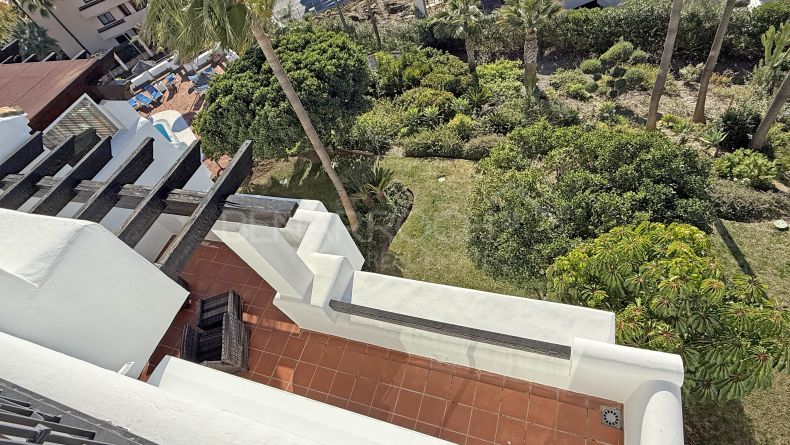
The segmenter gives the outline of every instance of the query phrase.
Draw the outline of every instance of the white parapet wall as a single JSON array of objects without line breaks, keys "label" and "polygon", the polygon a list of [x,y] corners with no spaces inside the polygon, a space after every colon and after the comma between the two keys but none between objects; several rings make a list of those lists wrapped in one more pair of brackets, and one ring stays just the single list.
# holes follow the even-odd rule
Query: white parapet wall
[{"label": "white parapet wall", "polygon": [[0,208],[0,331],[28,340],[116,372],[128,362],[134,362],[128,374],[138,376],[187,296],[187,291],[165,276],[153,265],[100,225],[83,221],[35,215]]},{"label": "white parapet wall", "polygon": [[[434,284],[360,271],[363,259],[339,217],[313,201],[301,201],[298,210],[285,228],[255,227],[232,223],[214,225],[213,234],[224,242],[276,289],[275,305],[302,328],[376,345],[445,362],[462,365],[611,400],[625,404],[625,436],[627,445],[661,443],[670,445],[683,444],[682,415],[679,389],[683,382],[683,366],[679,356],[614,344],[614,314],[592,309]],[[538,341],[567,352],[567,356],[524,350],[475,339],[447,334],[358,313],[340,313],[329,306],[333,300],[400,317],[412,317],[474,330]]]},{"label": "white parapet wall", "polygon": [[207,405],[243,416],[272,427],[294,432],[316,443],[354,445],[434,445],[449,444],[446,441],[317,401],[172,357],[164,357],[147,382],[166,391]]}]

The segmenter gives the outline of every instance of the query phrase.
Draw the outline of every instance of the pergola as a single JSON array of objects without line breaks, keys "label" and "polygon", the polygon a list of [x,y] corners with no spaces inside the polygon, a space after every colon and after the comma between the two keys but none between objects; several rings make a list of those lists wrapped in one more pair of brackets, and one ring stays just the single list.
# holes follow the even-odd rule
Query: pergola
[{"label": "pergola", "polygon": [[[112,159],[111,137],[88,141],[87,149],[81,149],[76,136],[70,137],[41,157],[45,150],[41,132],[35,132],[17,150],[0,161],[0,178],[3,190],[0,194],[0,208],[17,210],[31,198],[38,197],[38,202],[30,209],[31,213],[54,216],[71,202],[83,203],[72,218],[99,222],[115,207],[134,210],[116,232],[117,236],[133,249],[162,214],[187,216],[188,220],[157,260],[157,267],[172,279],[177,280],[180,272],[196,248],[210,231],[215,222],[224,221],[281,228],[285,226],[298,207],[296,202],[259,196],[234,194],[252,170],[252,141],[244,142],[222,174],[207,192],[181,190],[201,165],[200,140],[192,143],[153,187],[147,187],[133,184],[153,161],[153,138],[146,138],[106,181],[91,180]],[[72,167],[63,177],[53,177],[67,164]],[[20,173],[32,162],[36,162],[24,173]]]}]

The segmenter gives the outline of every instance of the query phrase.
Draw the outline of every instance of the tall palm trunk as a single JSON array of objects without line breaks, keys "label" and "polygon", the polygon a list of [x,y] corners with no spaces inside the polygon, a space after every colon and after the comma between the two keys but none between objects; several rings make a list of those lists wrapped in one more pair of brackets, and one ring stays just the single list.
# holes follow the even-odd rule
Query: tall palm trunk
[{"label": "tall palm trunk", "polygon": [[652,130],[656,129],[659,103],[664,90],[665,85],[669,72],[673,52],[678,31],[678,27],[679,23],[683,4],[683,0],[673,0],[668,27],[659,69],[654,87],[652,91],[650,104],[647,116],[647,129]]},{"label": "tall palm trunk", "polygon": [[371,22],[374,33],[376,39],[377,49],[381,50],[382,44],[381,39],[378,27],[376,16],[370,4],[370,0],[366,0],[365,2],[367,14]]},{"label": "tall palm trunk", "polygon": [[470,73],[473,77],[473,78],[477,79],[477,75],[476,68],[477,65],[475,51],[475,45],[471,38],[467,37],[465,40],[465,47],[467,55],[467,60]]},{"label": "tall palm trunk", "polygon": [[347,34],[350,34],[350,30],[345,18],[342,8],[342,5],[340,1],[336,1],[335,6],[337,10],[340,20],[344,30]]},{"label": "tall palm trunk", "polygon": [[334,169],[331,159],[311,121],[309,116],[302,103],[295,91],[272,46],[269,38],[256,17],[251,17],[251,23],[252,32],[275,76],[280,85],[321,162],[324,169],[330,179],[338,194],[349,222],[352,233],[357,231],[358,225],[357,215],[342,182]]},{"label": "tall palm trunk", "polygon": [[771,126],[772,126],[785,103],[790,99],[790,73],[789,71],[777,92],[763,119],[755,132],[750,144],[750,148],[754,150],[762,148],[765,143],[768,132]]},{"label": "tall palm trunk", "polygon": [[527,94],[527,103],[531,102],[532,97],[534,93],[537,82],[537,61],[539,48],[538,43],[537,30],[534,28],[526,28],[525,33],[523,58],[524,68],[524,83]]},{"label": "tall palm trunk", "polygon": [[715,37],[703,70],[700,79],[700,83],[697,101],[693,117],[693,122],[702,123],[706,122],[705,112],[706,96],[710,80],[714,71],[733,10],[736,0],[727,0]]}]

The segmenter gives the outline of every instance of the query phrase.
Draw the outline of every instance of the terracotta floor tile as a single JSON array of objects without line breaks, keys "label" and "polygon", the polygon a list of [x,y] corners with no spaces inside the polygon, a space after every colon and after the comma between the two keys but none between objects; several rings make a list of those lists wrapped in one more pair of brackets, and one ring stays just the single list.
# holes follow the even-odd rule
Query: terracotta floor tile
[{"label": "terracotta floor tile", "polygon": [[445,413],[447,405],[447,400],[426,395],[423,398],[418,417],[418,421],[434,425],[441,426],[445,418]]},{"label": "terracotta floor tile", "polygon": [[617,444],[621,437],[622,431],[602,424],[600,411],[588,409],[588,420],[587,424],[588,428],[588,432],[587,437],[602,442],[609,444]]},{"label": "terracotta floor tile", "polygon": [[472,408],[468,406],[451,403],[447,406],[445,417],[445,421],[442,426],[447,429],[464,434],[467,433],[471,416]]},{"label": "terracotta floor tile", "polygon": [[582,437],[576,436],[565,432],[557,431],[555,441],[556,445],[586,445],[586,440]]},{"label": "terracotta floor tile", "polygon": [[364,378],[379,379],[384,363],[382,358],[374,355],[365,354],[357,369],[357,375]]},{"label": "terracotta floor tile", "polygon": [[347,350],[357,352],[363,354],[367,353],[368,346],[366,343],[362,343],[357,341],[349,340],[345,348]]},{"label": "terracotta floor tile", "polygon": [[379,383],[376,388],[376,391],[371,404],[371,407],[390,412],[393,412],[397,401],[399,390],[397,387],[390,385]]},{"label": "terracotta floor tile", "polygon": [[276,355],[264,352],[258,362],[254,371],[257,373],[263,374],[268,376],[272,376],[276,367],[280,357]]},{"label": "terracotta floor tile", "polygon": [[423,392],[424,390],[429,370],[423,367],[412,365],[408,365],[405,370],[402,385],[404,388],[416,391]]},{"label": "terracotta floor tile", "polygon": [[219,274],[219,278],[225,281],[227,281],[236,285],[244,285],[249,277],[251,273],[251,269],[248,267],[235,266],[226,264],[222,268]]},{"label": "terracotta floor tile", "polygon": [[453,378],[450,390],[449,400],[453,402],[471,406],[474,402],[475,393],[476,393],[477,382],[466,378],[460,377],[456,375]]},{"label": "terracotta floor tile", "polygon": [[440,433],[440,438],[453,443],[460,445],[465,445],[468,436],[464,434],[460,433],[447,429],[443,429]]},{"label": "terracotta floor tile", "polygon": [[270,380],[270,376],[268,375],[253,373],[251,379],[259,383],[265,384],[269,384]]},{"label": "terracotta floor tile", "polygon": [[433,424],[424,423],[418,420],[415,427],[415,430],[424,434],[431,435],[429,436],[439,437],[441,432],[441,427]]},{"label": "terracotta floor tile", "polygon": [[586,408],[590,407],[589,404],[589,397],[584,395],[567,391],[562,390],[558,390],[558,401],[573,404],[578,406]]},{"label": "terracotta floor tile", "polygon": [[347,409],[353,412],[364,415],[367,415],[370,409],[370,406],[366,404],[361,404],[353,401],[349,401],[347,407]]},{"label": "terracotta floor tile", "polygon": [[363,405],[370,406],[376,391],[377,382],[368,379],[358,378],[355,383],[350,400]]},{"label": "terracotta floor tile", "polygon": [[558,399],[558,389],[542,385],[536,383],[531,384],[530,395],[536,395],[545,398],[554,399]]},{"label": "terracotta floor tile", "polygon": [[294,371],[293,377],[293,381],[294,385],[299,385],[304,387],[309,388],[310,385],[316,371],[317,367],[311,364],[303,362],[299,362],[296,367]]},{"label": "terracotta floor tile", "polygon": [[334,406],[345,409],[347,407],[348,403],[348,399],[335,396],[331,394],[329,394],[326,399],[326,402]]},{"label": "terracotta floor tile", "polygon": [[423,357],[414,355],[410,355],[407,362],[411,365],[418,366],[426,369],[426,370],[430,369],[431,364],[432,360],[428,358]]},{"label": "terracotta floor tile", "polygon": [[448,398],[450,393],[453,377],[452,375],[436,370],[430,370],[428,374],[425,389],[425,393],[436,397]]},{"label": "terracotta floor tile", "polygon": [[327,400],[327,394],[313,389],[308,389],[306,396],[311,399],[318,401],[322,401],[323,402]]},{"label": "terracotta floor tile", "polygon": [[310,389],[322,392],[323,393],[329,393],[336,373],[336,371],[327,368],[319,367],[316,370],[316,371],[310,384]]},{"label": "terracotta floor tile", "polygon": [[357,378],[353,375],[341,372],[338,372],[335,376],[329,393],[334,396],[346,399],[350,399],[354,385]]},{"label": "terracotta floor tile", "polygon": [[401,415],[394,414],[389,422],[405,428],[411,429],[415,429],[416,425],[416,420],[412,418],[400,416]]},{"label": "terracotta floor tile", "polygon": [[469,436],[493,442],[496,437],[497,425],[499,417],[494,413],[474,408],[472,411],[468,433]]},{"label": "terracotta floor tile", "polygon": [[560,401],[558,404],[557,419],[557,423],[556,427],[558,431],[562,431],[580,436],[584,436],[586,433],[587,409],[583,407],[576,405]]},{"label": "terracotta floor tile", "polygon": [[310,332],[309,334],[309,338],[311,342],[314,342],[325,345],[328,343],[330,337],[328,335],[316,332]]},{"label": "terracotta floor tile", "polygon": [[368,416],[380,420],[387,422],[392,418],[392,414],[390,411],[378,409],[378,408],[371,407],[369,411]]},{"label": "terracotta floor tile", "polygon": [[282,354],[285,357],[290,358],[295,360],[299,360],[302,354],[302,352],[307,342],[305,339],[294,337],[289,337],[284,350]]},{"label": "terracotta floor tile", "polygon": [[300,360],[307,363],[318,365],[320,361],[323,354],[325,345],[314,341],[312,339],[308,340],[302,353]]},{"label": "terracotta floor tile", "polygon": [[444,373],[450,375],[454,375],[455,365],[449,363],[433,360],[430,366],[430,370],[439,372]]},{"label": "terracotta floor tile", "polygon": [[395,406],[394,413],[402,416],[417,419],[423,397],[422,393],[415,392],[403,389],[401,389],[398,394],[397,402]]},{"label": "terracotta floor tile", "polygon": [[389,350],[387,354],[387,356],[388,360],[400,362],[404,364],[408,364],[408,362],[409,354],[404,353],[400,351],[390,350]]},{"label": "terracotta floor tile", "polygon": [[486,440],[483,440],[472,436],[468,436],[466,440],[466,445],[495,445],[495,442]]},{"label": "terracotta floor tile", "polygon": [[263,354],[263,351],[258,350],[250,348],[248,351],[248,362],[247,364],[248,370],[252,370],[254,371],[259,361]]},{"label": "terracotta floor tile", "polygon": [[320,366],[333,369],[337,369],[342,357],[344,351],[331,345],[327,345],[324,350],[321,358],[319,364]]},{"label": "terracotta floor tile", "polygon": [[499,413],[503,389],[502,387],[493,385],[481,381],[477,384],[474,402],[474,407],[496,413]]},{"label": "terracotta floor tile", "polygon": [[281,380],[287,382],[291,382],[293,378],[295,367],[296,369],[297,361],[283,357],[281,357],[276,367],[272,376],[273,379]]},{"label": "terracotta floor tile", "polygon": [[[274,331],[271,335],[267,344],[264,350],[271,353],[279,355],[282,354],[288,340],[289,335],[284,333]],[[256,335],[260,332],[258,331]]]},{"label": "terracotta floor tile", "polygon": [[525,420],[527,415],[529,403],[529,393],[519,391],[504,387],[502,391],[502,397],[500,410],[501,414],[507,416],[523,420]]},{"label": "terracotta floor tile", "polygon": [[555,445],[555,439],[556,431],[553,429],[531,423],[527,423],[525,443],[529,445]]},{"label": "terracotta floor tile", "polygon": [[356,376],[362,364],[365,360],[365,355],[362,353],[350,350],[346,350],[343,354],[337,370],[348,373]]},{"label": "terracotta floor tile", "polygon": [[496,443],[499,445],[525,445],[526,423],[523,419],[514,419],[503,415],[499,420],[496,437]]},{"label": "terracotta floor tile", "polygon": [[380,375],[380,381],[397,386],[401,386],[407,365],[399,361],[393,361],[389,359],[382,361],[382,367]]},{"label": "terracotta floor tile", "polygon": [[557,415],[557,409],[558,403],[556,400],[544,398],[544,397],[532,395],[530,398],[529,411],[528,410],[527,420],[532,423],[551,428],[556,427]]}]

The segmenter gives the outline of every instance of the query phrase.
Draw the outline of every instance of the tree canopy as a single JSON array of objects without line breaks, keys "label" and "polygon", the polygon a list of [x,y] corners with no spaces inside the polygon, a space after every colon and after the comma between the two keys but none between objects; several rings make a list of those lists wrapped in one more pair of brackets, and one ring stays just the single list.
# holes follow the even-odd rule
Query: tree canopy
[{"label": "tree canopy", "polygon": [[[226,73],[213,80],[206,95],[206,106],[195,119],[195,128],[201,136],[204,151],[211,156],[233,151],[246,139],[253,139],[256,155],[260,158],[278,157],[302,151],[310,147],[296,117],[277,82],[260,49],[254,48],[247,51],[242,58],[230,64]],[[300,23],[289,27],[274,39],[273,44],[283,66],[288,73],[296,91],[303,101],[321,138],[329,142],[337,140],[338,135],[350,127],[354,117],[368,106],[364,95],[368,88],[370,76],[364,51],[344,34],[331,31],[306,23]]]}]

